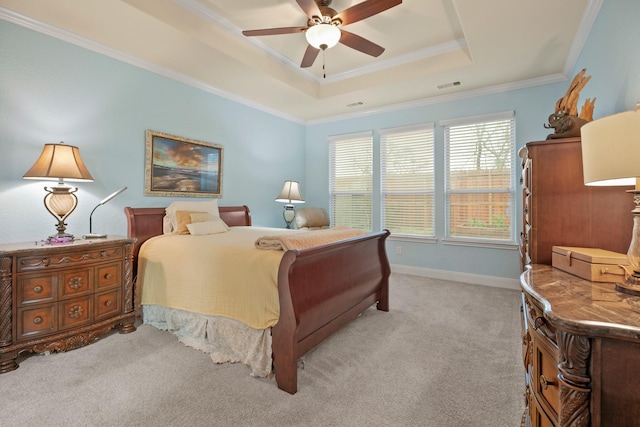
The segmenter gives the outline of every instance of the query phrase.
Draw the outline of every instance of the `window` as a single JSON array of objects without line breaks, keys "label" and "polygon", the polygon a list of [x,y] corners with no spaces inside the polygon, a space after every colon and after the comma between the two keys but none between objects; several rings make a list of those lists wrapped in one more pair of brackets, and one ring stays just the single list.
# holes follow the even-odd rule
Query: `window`
[{"label": "window", "polygon": [[441,123],[445,128],[445,165],[446,233],[448,238],[468,240],[484,240],[505,243],[514,243],[515,193],[513,166],[515,159],[514,114],[510,113],[489,115],[461,120],[452,120]]},{"label": "window", "polygon": [[331,226],[346,226],[372,231],[372,221],[371,214],[372,210],[373,152],[373,144],[372,131],[359,133],[329,137],[329,144],[330,148],[329,159],[330,174],[329,172]]},{"label": "window", "polygon": [[380,131],[381,167],[381,193],[382,227],[387,229],[396,235],[401,235],[425,237],[435,237],[434,218],[434,124],[428,124],[401,128],[385,129]]}]

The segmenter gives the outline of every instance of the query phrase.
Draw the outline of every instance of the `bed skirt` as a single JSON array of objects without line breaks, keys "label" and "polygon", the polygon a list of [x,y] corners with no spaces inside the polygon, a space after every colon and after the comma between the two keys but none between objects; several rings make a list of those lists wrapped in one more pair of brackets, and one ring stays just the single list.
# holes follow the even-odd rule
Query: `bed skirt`
[{"label": "bed skirt", "polygon": [[272,369],[272,338],[270,329],[260,330],[252,328],[236,320],[220,317],[210,316],[154,305],[143,305],[143,315],[144,323],[172,333],[177,336],[179,341],[186,345],[209,354],[214,363],[234,363],[241,362],[251,368],[251,376],[258,377],[265,377],[270,376]]}]

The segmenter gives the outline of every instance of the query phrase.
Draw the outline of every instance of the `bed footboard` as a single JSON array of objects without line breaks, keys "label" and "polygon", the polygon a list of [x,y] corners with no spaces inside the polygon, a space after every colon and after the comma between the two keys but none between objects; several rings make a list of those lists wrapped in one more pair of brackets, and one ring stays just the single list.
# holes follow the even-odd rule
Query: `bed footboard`
[{"label": "bed footboard", "polygon": [[385,243],[390,233],[385,230],[363,236],[300,251],[292,250],[286,252],[279,268],[280,317],[278,323],[272,328],[273,344],[273,355],[276,380],[279,388],[292,394],[297,392],[297,360],[343,326],[353,320],[362,312],[375,303],[380,311],[389,311],[388,279],[390,274],[390,267],[386,252]]}]

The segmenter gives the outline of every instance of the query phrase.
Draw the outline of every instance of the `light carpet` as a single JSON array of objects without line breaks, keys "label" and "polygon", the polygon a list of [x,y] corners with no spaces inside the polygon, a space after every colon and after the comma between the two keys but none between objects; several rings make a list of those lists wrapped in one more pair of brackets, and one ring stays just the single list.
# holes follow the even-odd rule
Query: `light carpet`
[{"label": "light carpet", "polygon": [[183,345],[171,334],[144,324],[131,334],[113,333],[88,346],[70,352],[26,357],[20,361],[20,368],[0,376],[0,425],[5,426],[236,426],[390,426],[514,427],[519,425],[524,406],[524,372],[521,353],[520,292],[512,290],[474,285],[393,273],[390,282],[390,313],[381,312],[371,308],[304,357],[304,368],[298,371],[298,394],[290,395],[278,389],[273,379],[249,377],[249,367],[239,364],[214,365],[208,355]]}]

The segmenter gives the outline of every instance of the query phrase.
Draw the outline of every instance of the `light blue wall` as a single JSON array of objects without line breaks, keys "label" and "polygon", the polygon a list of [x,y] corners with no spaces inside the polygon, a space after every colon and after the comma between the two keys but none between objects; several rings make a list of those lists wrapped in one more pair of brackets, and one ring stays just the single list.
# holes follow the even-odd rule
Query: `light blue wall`
[{"label": "light blue wall", "polygon": [[220,205],[249,204],[255,225],[282,226],[282,205],[274,201],[285,179],[304,180],[304,127],[246,106],[140,69],[110,58],[4,21],[0,21],[0,148],[2,155],[0,171],[0,242],[39,240],[55,232],[55,219],[43,208],[44,182],[23,180],[22,176],[36,160],[44,144],[61,141],[80,147],[83,158],[95,180],[91,183],[77,183],[79,204],[76,210],[68,219],[68,231],[76,235],[87,234],[89,213],[100,200],[123,185],[129,189],[97,210],[93,217],[93,232],[127,234],[123,206],[166,206],[171,199],[156,197],[144,197],[145,130],[149,129],[223,145],[223,194]]},{"label": "light blue wall", "polygon": [[635,108],[640,99],[640,1],[634,0],[605,0],[586,42],[585,46],[577,61],[574,74],[583,68],[587,68],[587,74],[593,76],[581,94],[581,98],[596,98],[594,119]]},{"label": "light blue wall", "polygon": [[[285,178],[301,180],[307,205],[328,207],[328,153],[326,140],[329,135],[372,130],[377,144],[380,129],[429,122],[436,122],[436,157],[443,159],[443,135],[439,120],[515,110],[517,148],[529,141],[544,139],[550,132],[542,127],[557,101],[565,92],[569,82],[564,82],[325,123],[302,126],[6,22],[0,21],[0,194],[0,243],[41,239],[54,231],[54,220],[42,207],[43,183],[22,180],[22,176],[37,158],[44,143],[63,141],[78,146],[96,182],[78,184],[80,205],[69,219],[69,231],[76,234],[87,233],[89,212],[98,201],[117,188],[127,185],[130,189],[94,213],[94,231],[126,234],[126,225],[122,209],[125,205],[146,206],[165,206],[170,199],[143,196],[144,178],[144,130],[151,129],[224,145],[224,179],[222,204],[249,204],[256,225],[281,226],[281,205],[273,201]],[[584,67],[592,78],[581,94],[580,105],[587,98],[597,97],[594,118],[630,109],[640,100],[640,25],[640,3],[636,0],[605,1],[570,78]],[[394,255],[397,242],[392,241],[387,248],[393,264],[514,279],[519,275],[519,259],[516,249],[494,249],[402,242],[403,256]],[[441,162],[437,166],[438,237],[443,235],[444,220],[442,184],[444,171]],[[519,179],[519,160],[514,158],[515,179]],[[517,228],[522,227],[519,213]],[[517,211],[522,211],[519,197]]]}]

